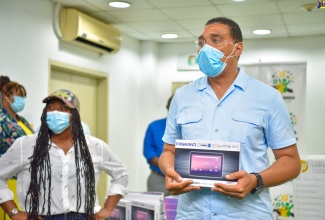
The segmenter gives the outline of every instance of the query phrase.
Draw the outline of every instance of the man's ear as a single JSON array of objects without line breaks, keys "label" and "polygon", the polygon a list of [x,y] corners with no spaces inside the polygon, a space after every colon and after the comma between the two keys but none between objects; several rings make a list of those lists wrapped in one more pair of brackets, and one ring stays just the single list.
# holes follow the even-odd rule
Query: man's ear
[{"label": "man's ear", "polygon": [[238,42],[237,44],[236,42],[235,51],[234,55],[239,58],[243,50],[243,43],[242,42]]}]

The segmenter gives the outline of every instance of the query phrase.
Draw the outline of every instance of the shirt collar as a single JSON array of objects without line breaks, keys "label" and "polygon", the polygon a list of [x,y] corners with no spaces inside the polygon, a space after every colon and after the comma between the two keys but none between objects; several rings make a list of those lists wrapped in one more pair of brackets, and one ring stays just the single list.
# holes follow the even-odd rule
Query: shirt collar
[{"label": "shirt collar", "polygon": [[238,73],[239,71],[238,75],[235,80],[233,84],[234,86],[239,88],[243,90],[244,91],[246,90],[248,82],[250,77],[241,69],[243,68],[237,67],[238,69]]},{"label": "shirt collar", "polygon": [[[235,80],[233,84],[234,86],[239,88],[245,91],[248,83],[248,81],[250,77],[241,69],[243,68],[237,67],[239,72],[238,75]],[[208,78],[207,76],[203,76],[201,81],[200,79],[196,85],[196,89],[200,91],[202,91],[208,87],[209,85]]]}]

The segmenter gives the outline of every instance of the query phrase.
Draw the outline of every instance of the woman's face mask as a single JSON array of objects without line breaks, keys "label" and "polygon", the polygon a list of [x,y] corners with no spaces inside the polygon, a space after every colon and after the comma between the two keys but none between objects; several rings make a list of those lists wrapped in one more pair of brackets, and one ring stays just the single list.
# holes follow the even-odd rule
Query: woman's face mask
[{"label": "woman's face mask", "polygon": [[47,125],[51,131],[55,133],[55,134],[59,134],[61,133],[68,128],[70,124],[69,120],[70,116],[70,113],[63,112],[57,111],[53,111],[51,112],[47,112],[47,117],[46,119]]},{"label": "woman's face mask", "polygon": [[[197,58],[197,62],[201,71],[206,75],[212,77],[214,77],[218,75],[225,69],[226,65],[226,63],[220,60],[224,57],[224,53],[217,49],[207,44],[205,44],[200,51]],[[235,46],[234,47],[234,48],[230,55],[226,57],[226,61],[229,57],[233,57],[232,53],[234,52]]]},{"label": "woman's face mask", "polygon": [[22,111],[24,109],[25,103],[25,98],[21,96],[13,96],[14,101],[13,102],[9,102],[11,101],[7,98],[6,98],[7,100],[10,104],[12,110],[17,113],[18,112]]}]

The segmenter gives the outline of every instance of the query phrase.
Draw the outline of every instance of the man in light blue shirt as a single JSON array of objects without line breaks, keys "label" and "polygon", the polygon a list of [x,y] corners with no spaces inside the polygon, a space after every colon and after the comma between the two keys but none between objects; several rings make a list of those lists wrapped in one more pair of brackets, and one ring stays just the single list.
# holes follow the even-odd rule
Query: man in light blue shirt
[{"label": "man in light blue shirt", "polygon": [[[163,139],[165,143],[163,152],[159,160],[160,169],[166,176],[166,187],[171,194],[180,194],[177,213],[177,219],[186,220],[196,219],[237,220],[252,220],[257,219],[272,220],[272,205],[268,188],[288,181],[296,177],[300,172],[300,160],[296,144],[296,140],[287,109],[279,91],[249,76],[241,69],[237,67],[239,58],[243,49],[242,36],[239,26],[232,20],[222,17],[212,19],[207,22],[198,43],[199,48],[198,63],[201,70],[205,76],[177,90],[175,94],[168,113],[166,130]],[[174,171],[175,149],[175,139],[240,142],[241,146],[240,165],[240,170],[225,177],[230,180],[238,179],[237,185],[228,185],[216,182],[211,189],[191,185],[192,180],[182,180],[181,176]],[[270,166],[267,154],[268,146],[273,150],[276,161]]]}]

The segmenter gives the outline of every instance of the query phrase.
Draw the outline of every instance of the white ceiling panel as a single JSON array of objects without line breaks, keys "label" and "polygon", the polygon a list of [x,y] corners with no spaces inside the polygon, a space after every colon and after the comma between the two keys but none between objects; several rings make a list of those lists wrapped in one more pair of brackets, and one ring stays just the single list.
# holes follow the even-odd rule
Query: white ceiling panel
[{"label": "white ceiling panel", "polygon": [[151,4],[158,8],[181,8],[185,6],[203,6],[212,5],[210,1],[208,0],[148,0]]},{"label": "white ceiling panel", "polygon": [[243,2],[238,2],[237,0],[237,2],[233,0],[211,0],[212,3],[217,4],[235,4],[237,5],[245,3],[254,3],[269,2],[274,2],[274,0],[246,0]]},{"label": "white ceiling panel", "polygon": [[314,24],[325,23],[325,11],[320,13],[319,12],[311,13],[310,12],[300,13],[284,14],[284,18],[286,23],[289,25],[293,24],[297,24],[299,20],[299,24]]},{"label": "white ceiling panel", "polygon": [[202,6],[198,7],[184,7],[180,9],[181,8],[175,8],[161,9],[162,12],[167,15],[172,19],[192,19],[209,18],[221,16],[221,13],[213,6]]},{"label": "white ceiling panel", "polygon": [[232,17],[239,25],[241,28],[250,27],[254,26],[256,30],[257,28],[259,29],[263,28],[266,29],[271,25],[284,25],[284,22],[282,17],[277,14],[268,14],[266,15],[259,15],[261,16],[254,15],[248,16]]},{"label": "white ceiling panel", "polygon": [[172,31],[176,31],[180,29],[181,27],[174,22],[172,21],[151,21],[147,22],[142,22],[134,23],[130,23],[131,26],[138,30],[140,30],[143,32],[154,31],[158,31],[163,32],[171,30]]},{"label": "white ceiling panel", "polygon": [[[323,22],[324,23],[312,24],[302,24],[288,25],[288,28],[290,32],[291,36],[301,36],[318,35],[323,34],[325,29],[325,23]],[[323,46],[323,44],[319,44],[322,46]]]},{"label": "white ceiling panel", "polygon": [[240,2],[242,3],[237,6],[232,4],[231,5],[227,4],[223,5],[218,5],[217,7],[221,13],[226,16],[242,16],[249,15],[247,16],[255,15],[276,14],[280,13],[275,3],[271,2],[267,2],[261,3],[262,2],[256,3],[248,3]]},{"label": "white ceiling panel", "polygon": [[[214,17],[223,16],[233,19],[240,25],[245,39],[289,37],[298,36],[325,35],[325,9],[314,9],[308,12],[302,8],[303,4],[309,3],[316,4],[317,0],[247,0],[240,2],[236,2],[232,0],[125,0],[131,4],[131,7],[124,9],[116,9],[108,6],[108,2],[113,0],[47,0],[54,3],[57,2],[63,7],[70,7],[75,8],[116,27],[124,34],[139,40],[149,40],[159,42],[176,42],[195,41],[197,37],[201,34],[205,23],[210,19]],[[251,33],[255,29],[270,29],[272,33],[266,36],[258,36]],[[166,40],[159,37],[164,33],[174,33],[179,35],[178,39]]]},{"label": "white ceiling panel", "polygon": [[[88,3],[92,5],[94,5],[101,10],[108,11],[115,11],[128,10],[131,8],[126,9],[122,9],[110,7],[110,6],[107,4],[113,0],[84,0],[82,0]],[[144,0],[127,0],[126,2],[130,3],[132,6],[131,10],[138,9],[152,9],[154,8],[152,4],[148,3],[148,1]],[[80,0],[77,1],[82,1]],[[73,0],[75,1],[77,0]]]},{"label": "white ceiling panel", "polygon": [[299,13],[303,12],[307,12],[302,6],[302,5],[307,4],[315,4],[316,6],[316,0],[315,1],[311,0],[280,0],[282,1],[278,1],[278,4],[280,9],[282,13],[290,13],[295,12]]},{"label": "white ceiling panel", "polygon": [[109,13],[120,19],[121,21],[126,22],[144,22],[151,21],[168,20],[169,18],[160,11],[157,9],[154,9],[150,10],[142,10],[122,11],[110,11]]}]

